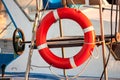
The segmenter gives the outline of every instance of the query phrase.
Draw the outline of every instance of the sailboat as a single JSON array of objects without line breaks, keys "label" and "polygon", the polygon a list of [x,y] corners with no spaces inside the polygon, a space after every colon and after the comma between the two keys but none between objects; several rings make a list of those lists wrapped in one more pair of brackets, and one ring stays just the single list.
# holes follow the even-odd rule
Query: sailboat
[{"label": "sailboat", "polygon": [[[111,48],[111,39],[115,38],[116,36],[112,33],[111,35],[110,26],[110,13],[111,9],[109,4],[104,0],[103,1],[104,4],[108,4],[105,6],[101,5],[102,1],[98,1],[98,5],[94,6],[90,6],[87,4],[94,4],[94,1],[89,2],[86,0],[87,1],[81,0],[79,3],[79,0],[74,0],[76,1],[70,0],[63,0],[63,5],[61,1],[62,0],[35,0],[37,1],[29,0],[22,3],[22,0],[1,0],[11,21],[12,21],[14,27],[10,33],[12,33],[13,34],[12,39],[14,51],[12,54],[11,60],[7,63],[1,64],[3,71],[5,70],[5,74],[9,76],[9,75],[16,79],[16,78],[21,77],[25,78],[25,80],[28,80],[29,76],[30,78],[39,79],[48,79],[57,80],[66,79],[64,80],[70,79],[75,80],[85,78],[83,77],[87,76],[89,80],[92,77],[96,78],[100,78],[103,72],[105,80],[109,78],[117,78],[114,80],[119,80],[119,76],[120,70],[118,65],[120,64],[118,55],[119,55],[119,51],[118,54],[114,54],[115,52],[115,49],[112,50],[112,57],[111,55],[108,64],[107,61],[107,54],[109,59],[109,52]],[[119,44],[114,40],[114,42],[118,45],[112,46],[119,50],[118,48]],[[113,8],[113,15],[117,9]],[[52,13],[56,16],[53,20]],[[77,13],[76,12],[82,13],[83,14],[76,15]],[[5,62],[6,57],[1,60]],[[56,9],[58,10],[60,14],[57,14]],[[86,6],[82,5],[80,4],[85,4],[86,2]],[[115,24],[115,20],[111,23]],[[101,13],[102,16],[99,16],[99,13]],[[84,26],[83,23],[86,25],[90,25],[88,26]],[[102,27],[105,22],[105,27]],[[68,59],[70,60],[70,62],[65,60]],[[25,2],[29,4],[26,6]],[[105,33],[104,31],[102,28],[105,28]],[[117,40],[119,43],[119,38],[117,38]],[[32,5],[29,8],[28,5]],[[52,25],[52,27],[48,25],[48,24]],[[87,53],[84,56],[83,53]],[[7,56],[7,59],[9,59],[9,56]],[[77,56],[81,56],[77,58],[75,58]],[[84,42],[84,37],[85,39],[86,42]],[[54,54],[56,56],[53,56],[53,52]],[[115,18],[115,15],[112,16]],[[67,8],[67,6],[69,7],[71,8]],[[55,21],[54,23],[54,19],[56,19]],[[60,27],[58,26],[62,26],[62,28]],[[2,54],[2,56],[4,55],[6,54]],[[107,66],[106,68],[106,64],[107,62]],[[3,73],[2,71],[1,69],[1,73]],[[81,22],[77,21],[80,20]],[[112,28],[115,29],[115,27]],[[39,55],[42,54],[42,56]],[[77,26],[82,26],[80,27]],[[112,31],[115,32],[117,31]],[[87,45],[92,45],[90,46]],[[39,48],[39,53],[38,51]]]}]

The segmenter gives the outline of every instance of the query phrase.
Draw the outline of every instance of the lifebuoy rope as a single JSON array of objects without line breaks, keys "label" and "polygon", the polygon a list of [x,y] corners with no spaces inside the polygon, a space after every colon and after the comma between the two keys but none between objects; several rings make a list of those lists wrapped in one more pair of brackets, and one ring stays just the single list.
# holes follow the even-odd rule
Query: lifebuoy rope
[{"label": "lifebuoy rope", "polygon": [[78,70],[81,72],[79,72],[74,76],[69,77],[69,76],[64,77],[58,74],[50,68],[53,66],[50,66],[48,67],[49,69],[52,73],[53,74],[61,79],[65,79],[65,78],[70,79],[74,80],[72,79],[77,79],[85,70],[88,66],[90,64],[91,56],[90,59],[89,59],[81,70]]}]

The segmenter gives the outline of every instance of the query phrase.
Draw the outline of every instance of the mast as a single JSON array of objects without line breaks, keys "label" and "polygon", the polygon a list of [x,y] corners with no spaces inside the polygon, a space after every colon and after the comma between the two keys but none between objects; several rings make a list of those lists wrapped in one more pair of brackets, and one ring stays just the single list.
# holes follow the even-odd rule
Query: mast
[{"label": "mast", "polygon": [[101,38],[103,42],[102,43],[102,49],[103,57],[103,61],[104,75],[104,80],[108,80],[108,78],[107,67],[105,67],[106,63],[106,55],[105,42],[104,29],[103,21],[102,14],[102,0],[99,0],[99,7],[100,21],[100,28],[101,34]]}]

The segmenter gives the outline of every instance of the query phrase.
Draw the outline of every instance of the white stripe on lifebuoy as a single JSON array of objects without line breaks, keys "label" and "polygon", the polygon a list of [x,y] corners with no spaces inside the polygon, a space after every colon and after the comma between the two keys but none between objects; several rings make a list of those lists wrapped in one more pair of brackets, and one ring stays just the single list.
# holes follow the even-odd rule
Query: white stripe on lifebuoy
[{"label": "white stripe on lifebuoy", "polygon": [[55,19],[58,20],[59,18],[59,16],[57,10],[54,10],[53,13]]},{"label": "white stripe on lifebuoy", "polygon": [[40,50],[43,49],[47,47],[48,47],[47,44],[48,43],[43,43],[45,44],[40,45],[37,47],[39,51]]},{"label": "white stripe on lifebuoy", "polygon": [[84,33],[94,30],[93,26],[89,26],[91,27],[88,27],[84,29],[83,28]]},{"label": "white stripe on lifebuoy", "polygon": [[70,58],[69,58],[71,66],[74,68],[78,66],[76,65],[73,57],[72,57]]}]

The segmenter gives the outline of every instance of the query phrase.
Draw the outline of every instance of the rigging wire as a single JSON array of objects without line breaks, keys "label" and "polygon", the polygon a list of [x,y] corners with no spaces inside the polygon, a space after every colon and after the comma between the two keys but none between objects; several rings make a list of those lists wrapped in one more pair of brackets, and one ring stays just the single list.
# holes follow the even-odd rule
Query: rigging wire
[{"label": "rigging wire", "polygon": [[10,23],[6,25],[6,26],[0,33],[0,35],[10,26],[12,22],[10,22]]},{"label": "rigging wire", "polygon": [[[102,80],[102,78],[105,72],[105,70],[108,64],[110,57],[110,52],[111,48],[110,47],[108,57],[105,65],[103,71],[101,75],[100,80]],[[109,46],[109,45],[108,44],[108,46]]]},{"label": "rigging wire", "polygon": [[32,0],[27,3],[29,4],[27,4],[23,7],[21,8],[24,9],[25,9],[29,7],[29,5],[35,0]]},{"label": "rigging wire", "polygon": [[34,22],[35,21],[31,19],[29,15],[28,17],[28,15],[24,10],[22,6],[15,0],[15,2],[20,9],[24,14],[30,22]]},{"label": "rigging wire", "polygon": [[[109,47],[109,44],[107,45],[109,48],[109,52],[107,60],[102,73],[100,79],[101,80],[102,80],[102,78],[105,72],[105,70],[108,64],[110,58],[110,54],[112,47],[112,37],[111,39],[111,43]],[[111,18],[110,19],[111,31],[111,36],[113,36],[113,32],[112,27],[113,29],[112,21],[113,17],[112,19],[113,13],[113,4],[114,0],[112,0],[111,8],[111,12],[110,16]]]},{"label": "rigging wire", "polygon": [[[118,14],[118,8],[119,4],[118,6],[118,0],[116,0],[116,12],[115,25],[115,37],[117,34],[117,30],[118,26],[117,26]],[[116,37],[115,40],[117,41]]]},{"label": "rigging wire", "polygon": [[[30,50],[29,51],[28,61],[26,70],[25,79],[26,80],[30,79],[29,78],[29,75],[31,63],[31,59],[33,52],[33,48],[35,36],[35,34],[37,26],[39,20],[38,19],[40,14],[38,13],[40,13],[38,9],[40,8],[38,7],[40,7],[38,2],[41,2],[39,1],[41,0],[37,1],[39,0],[36,0],[36,9],[37,11],[36,12],[34,24],[32,37]],[[46,9],[48,4],[46,4],[45,10]],[[40,18],[41,19],[43,14],[42,14]],[[48,0],[48,2],[49,2],[49,1]]]},{"label": "rigging wire", "polygon": [[[49,4],[49,0],[48,0],[45,6],[45,8],[44,8],[40,18],[39,23],[41,21],[45,12],[45,11],[47,8]],[[41,11],[42,10],[38,11],[41,12]]]}]

